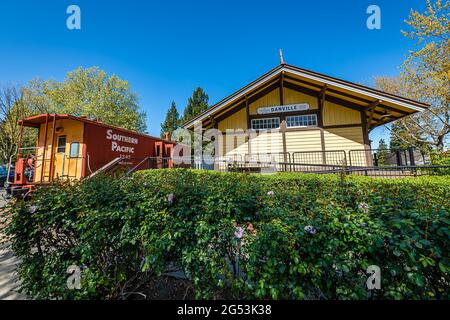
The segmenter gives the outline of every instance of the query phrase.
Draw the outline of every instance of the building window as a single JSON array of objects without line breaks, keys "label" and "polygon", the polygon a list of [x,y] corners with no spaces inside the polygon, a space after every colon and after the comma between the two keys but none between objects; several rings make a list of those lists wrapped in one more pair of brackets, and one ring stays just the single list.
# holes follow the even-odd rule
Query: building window
[{"label": "building window", "polygon": [[57,153],[65,153],[66,149],[66,136],[59,136],[58,138],[58,142]]},{"label": "building window", "polygon": [[303,127],[313,126],[317,126],[317,115],[315,114],[312,114],[308,115],[288,116],[286,118],[286,125],[288,128]]},{"label": "building window", "polygon": [[280,118],[276,117],[278,118],[272,118],[252,119],[251,122],[251,128],[256,130],[267,129],[276,129],[280,127]]},{"label": "building window", "polygon": [[70,153],[69,157],[72,158],[78,158],[79,156],[80,143],[78,142],[72,142],[70,148]]}]

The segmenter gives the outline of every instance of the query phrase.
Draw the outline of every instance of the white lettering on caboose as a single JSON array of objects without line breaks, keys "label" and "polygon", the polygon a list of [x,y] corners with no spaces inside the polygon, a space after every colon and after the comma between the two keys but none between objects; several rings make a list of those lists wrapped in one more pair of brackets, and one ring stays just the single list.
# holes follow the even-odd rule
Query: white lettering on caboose
[{"label": "white lettering on caboose", "polygon": [[123,135],[113,133],[113,130],[109,129],[106,133],[106,137],[108,140],[112,140],[112,151],[124,153],[134,153],[134,147],[125,146],[121,146],[118,142],[123,142],[131,144],[138,144],[138,139],[136,138],[131,137]]}]

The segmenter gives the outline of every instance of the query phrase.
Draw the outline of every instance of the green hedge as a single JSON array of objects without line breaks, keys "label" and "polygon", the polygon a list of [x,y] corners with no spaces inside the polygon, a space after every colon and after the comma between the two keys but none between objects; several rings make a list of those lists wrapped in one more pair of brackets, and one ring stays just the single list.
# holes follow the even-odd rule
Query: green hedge
[{"label": "green hedge", "polygon": [[[196,298],[291,299],[449,299],[449,219],[450,177],[428,177],[400,179],[376,179],[353,177],[284,174],[268,176],[181,170],[154,170],[137,173],[132,179],[117,179],[102,177],[71,186],[63,184],[39,190],[31,201],[18,203],[12,208],[13,220],[7,231],[13,238],[13,249],[22,260],[19,270],[25,292],[36,298],[84,299],[89,298],[113,299],[127,297],[126,292],[139,291],[139,282],[150,277],[161,277],[168,269],[181,268],[194,285]],[[84,266],[81,290],[68,290],[66,286],[66,268],[73,264]],[[381,289],[371,293],[366,289],[367,269],[371,264],[381,267]]]}]

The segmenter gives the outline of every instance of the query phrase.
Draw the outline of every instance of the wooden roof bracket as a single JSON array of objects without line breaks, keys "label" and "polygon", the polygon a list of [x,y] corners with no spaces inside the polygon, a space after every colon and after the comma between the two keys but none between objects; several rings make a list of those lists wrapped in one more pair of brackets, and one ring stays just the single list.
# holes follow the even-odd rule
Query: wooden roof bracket
[{"label": "wooden roof bracket", "polygon": [[368,118],[367,126],[369,133],[372,128],[371,123],[372,125],[372,122],[376,107],[380,105],[383,102],[380,100],[375,100],[377,101],[373,101],[367,108],[366,111],[370,111],[369,120]]},{"label": "wooden roof bracket", "polygon": [[213,115],[211,115],[210,114],[209,119],[211,123],[211,127],[213,128],[216,128],[217,122]]},{"label": "wooden roof bracket", "polygon": [[324,106],[325,99],[326,95],[326,92],[328,88],[328,86],[326,83],[322,88],[319,94],[320,102],[321,100],[321,105]]}]

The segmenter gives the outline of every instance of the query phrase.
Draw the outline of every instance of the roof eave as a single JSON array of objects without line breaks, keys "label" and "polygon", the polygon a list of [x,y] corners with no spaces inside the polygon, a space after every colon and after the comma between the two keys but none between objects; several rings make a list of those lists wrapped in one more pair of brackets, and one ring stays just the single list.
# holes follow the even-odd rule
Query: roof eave
[{"label": "roof eave", "polygon": [[430,106],[425,103],[420,102],[411,100],[403,97],[397,96],[384,92],[357,84],[346,81],[325,76],[312,72],[300,69],[296,67],[290,66],[286,66],[283,71],[286,71],[311,80],[321,82],[325,84],[331,85],[342,89],[351,91],[384,101],[396,104],[400,106],[415,110],[415,111],[420,112],[424,111]]},{"label": "roof eave", "polygon": [[403,97],[397,96],[357,84],[324,75],[289,65],[280,65],[264,75],[253,81],[249,84],[211,107],[193,119],[183,124],[182,128],[188,128],[193,126],[196,122],[201,121],[222,108],[224,105],[232,103],[251,91],[256,87],[283,72],[287,72],[310,80],[315,81],[342,89],[347,90],[367,96],[375,99],[394,104],[413,110],[411,114],[425,111],[430,105],[423,103],[408,99]]}]

